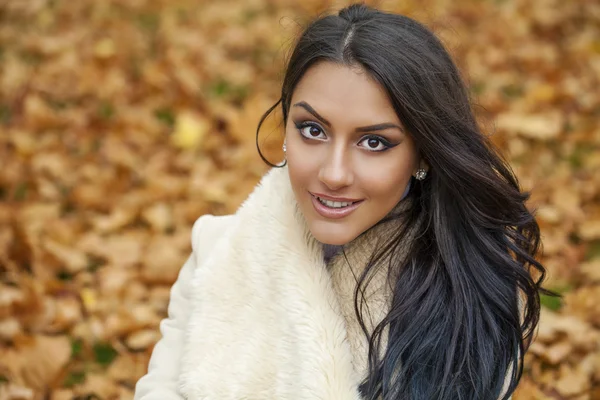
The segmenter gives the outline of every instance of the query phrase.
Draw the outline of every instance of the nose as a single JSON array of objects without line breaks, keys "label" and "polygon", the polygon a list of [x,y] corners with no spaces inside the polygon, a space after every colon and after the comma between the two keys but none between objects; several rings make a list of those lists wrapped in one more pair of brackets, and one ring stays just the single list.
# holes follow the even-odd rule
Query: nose
[{"label": "nose", "polygon": [[326,156],[319,173],[319,178],[330,190],[334,191],[344,187],[352,185],[354,177],[351,164],[350,155],[346,153],[341,143],[339,146],[332,146],[332,151],[327,152]]}]

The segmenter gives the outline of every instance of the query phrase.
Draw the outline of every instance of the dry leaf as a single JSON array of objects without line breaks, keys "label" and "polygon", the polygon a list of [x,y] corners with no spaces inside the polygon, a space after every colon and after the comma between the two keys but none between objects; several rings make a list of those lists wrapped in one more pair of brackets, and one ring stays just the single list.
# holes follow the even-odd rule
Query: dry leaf
[{"label": "dry leaf", "polygon": [[96,43],[94,47],[94,54],[99,58],[103,59],[112,57],[115,54],[116,50],[115,42],[109,38],[104,38]]},{"label": "dry leaf", "polygon": [[31,400],[35,399],[35,393],[33,389],[11,383],[6,384],[8,385],[0,385],[0,400]]},{"label": "dry leaf", "polygon": [[128,348],[135,351],[144,349],[155,344],[159,340],[161,336],[159,332],[154,329],[144,330],[135,332],[128,336],[125,342]]},{"label": "dry leaf", "polygon": [[133,271],[121,267],[107,266],[98,271],[98,282],[99,290],[103,296],[113,296],[120,297],[121,292],[126,289],[126,285],[136,276]]},{"label": "dry leaf", "polygon": [[108,376],[109,376],[116,381],[132,386],[137,382],[139,376],[140,376],[146,372],[149,359],[147,353],[128,353],[120,356],[111,363],[107,372]]},{"label": "dry leaf", "polygon": [[516,133],[528,138],[540,140],[550,140],[556,138],[562,130],[564,122],[564,117],[559,112],[551,112],[541,115],[532,115],[515,112],[499,114],[497,120],[497,127],[510,133]]},{"label": "dry leaf", "polygon": [[549,364],[556,365],[562,362],[570,355],[573,350],[572,345],[567,339],[562,341],[554,344],[537,353],[540,356]]},{"label": "dry leaf", "polygon": [[580,270],[585,276],[589,282],[600,282],[600,259],[596,259],[591,261],[580,264]]},{"label": "dry leaf", "polygon": [[76,397],[76,396],[71,389],[57,389],[59,390],[54,390],[50,399],[51,400],[71,400]]},{"label": "dry leaf", "polygon": [[[600,327],[600,302],[597,301],[600,297],[600,285],[583,287],[568,293],[565,296],[565,301],[566,307],[565,311],[593,324],[597,327]],[[598,349],[600,352],[600,342],[598,345]]]},{"label": "dry leaf", "polygon": [[0,368],[9,371],[9,375],[13,382],[24,385],[35,390],[40,390],[51,384],[58,376],[62,369],[67,363],[71,354],[71,345],[69,339],[65,336],[34,336],[15,343],[15,347],[7,350],[0,349]]},{"label": "dry leaf", "polygon": [[68,272],[72,273],[76,273],[85,269],[88,263],[87,256],[82,252],[74,248],[63,245],[50,239],[46,238],[43,243],[44,249],[61,262],[61,265],[65,267]]},{"label": "dry leaf", "polygon": [[82,319],[82,309],[80,301],[73,296],[58,298],[55,302],[55,315],[54,320],[49,328],[52,332],[63,332],[73,326]]},{"label": "dry leaf", "polygon": [[20,322],[15,318],[8,318],[0,320],[0,339],[6,341],[11,341],[18,335],[22,334],[22,328]]},{"label": "dry leaf", "polygon": [[144,255],[143,266],[141,272],[141,278],[148,282],[159,284],[170,284],[174,283],[188,255],[182,251],[180,242],[169,237],[159,236],[155,236],[149,244]]},{"label": "dry leaf", "polygon": [[74,392],[81,397],[88,397],[94,395],[99,398],[103,399],[118,398],[119,391],[117,386],[109,377],[95,373],[87,375],[84,383],[75,387]]},{"label": "dry leaf", "polygon": [[179,148],[188,149],[193,149],[200,146],[210,128],[209,122],[203,117],[196,113],[189,111],[183,111],[176,116],[175,129],[171,136],[173,145]]},{"label": "dry leaf", "polygon": [[562,396],[571,396],[583,393],[590,389],[590,383],[588,377],[577,368],[578,367],[572,368],[564,363],[560,369],[561,371],[560,378],[555,386]]},{"label": "dry leaf", "polygon": [[114,231],[121,229],[132,222],[137,216],[137,210],[128,207],[126,208],[115,208],[108,216],[97,216],[91,221],[96,231],[103,233]]},{"label": "dry leaf", "polygon": [[579,235],[582,239],[587,240],[593,240],[600,239],[600,219],[593,219],[587,220],[582,222],[579,227]]},{"label": "dry leaf", "polygon": [[171,208],[167,204],[163,203],[158,203],[142,211],[142,216],[152,227],[156,232],[165,232],[173,226],[173,217]]},{"label": "dry leaf", "polygon": [[82,288],[80,294],[82,302],[84,306],[89,312],[93,312],[96,308],[98,303],[98,298],[97,294],[95,290],[91,288]]}]

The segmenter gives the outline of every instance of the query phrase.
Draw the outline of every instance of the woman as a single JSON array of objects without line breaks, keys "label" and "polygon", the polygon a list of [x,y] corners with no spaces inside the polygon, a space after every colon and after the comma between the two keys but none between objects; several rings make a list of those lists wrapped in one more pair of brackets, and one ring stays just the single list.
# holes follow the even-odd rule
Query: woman
[{"label": "woman", "polygon": [[[270,170],[234,215],[217,217],[206,214],[195,222],[192,234],[193,252],[172,289],[168,318],[160,324],[163,336],[153,351],[148,373],[137,383],[135,399],[470,399],[509,399],[521,377],[523,357],[539,318],[539,293],[545,270],[534,258],[540,241],[539,227],[524,204],[529,194],[521,192],[513,173],[478,127],[471,111],[467,91],[452,60],[433,34],[414,20],[356,4],[316,20],[303,32],[289,60],[279,101],[264,114],[259,125],[280,102],[284,116],[286,164]],[[532,278],[532,267],[541,278]]]}]

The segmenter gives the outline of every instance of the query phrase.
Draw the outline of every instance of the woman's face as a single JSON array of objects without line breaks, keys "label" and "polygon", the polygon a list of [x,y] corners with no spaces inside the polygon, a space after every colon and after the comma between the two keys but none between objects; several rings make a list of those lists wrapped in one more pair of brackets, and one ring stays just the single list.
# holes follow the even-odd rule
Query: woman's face
[{"label": "woman's face", "polygon": [[[403,128],[383,88],[363,71],[329,62],[321,62],[312,66],[298,83],[292,96],[286,127],[286,138],[288,170],[295,197],[313,235],[319,242],[337,245],[346,244],[374,225],[391,211],[401,199],[407,185],[419,166],[419,161],[415,144],[411,137]],[[358,203],[339,208],[340,204],[322,205],[316,198],[319,194],[331,198],[345,198]]]}]

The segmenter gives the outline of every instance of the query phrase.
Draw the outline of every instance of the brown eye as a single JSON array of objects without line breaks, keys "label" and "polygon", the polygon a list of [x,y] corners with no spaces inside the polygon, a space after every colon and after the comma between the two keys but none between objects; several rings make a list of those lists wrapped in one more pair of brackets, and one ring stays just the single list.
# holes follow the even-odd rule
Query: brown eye
[{"label": "brown eye", "polygon": [[383,138],[378,136],[372,136],[368,136],[362,139],[360,143],[366,143],[361,147],[365,147],[369,151],[376,152],[380,152],[388,150],[389,148],[396,147]]},{"label": "brown eye", "polygon": [[381,142],[377,139],[371,138],[367,141],[368,146],[373,149],[376,149],[378,145]]},{"label": "brown eye", "polygon": [[320,134],[320,130],[317,128],[313,126],[309,126],[309,134],[314,137],[318,136]]},{"label": "brown eye", "polygon": [[319,137],[319,135],[323,133],[323,131],[317,124],[306,122],[301,123],[295,123],[295,125],[298,130],[303,137],[309,139],[315,139]]}]

